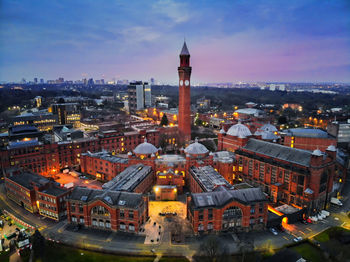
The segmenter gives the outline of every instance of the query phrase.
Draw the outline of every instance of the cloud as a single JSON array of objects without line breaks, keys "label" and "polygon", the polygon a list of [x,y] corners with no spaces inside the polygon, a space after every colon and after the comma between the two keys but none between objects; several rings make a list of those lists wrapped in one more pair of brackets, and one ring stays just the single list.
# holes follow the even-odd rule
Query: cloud
[{"label": "cloud", "polygon": [[178,1],[168,0],[159,0],[153,4],[152,9],[154,13],[162,16],[166,17],[171,20],[172,23],[176,24],[183,23],[188,21],[190,17],[189,8],[186,3],[182,3]]}]

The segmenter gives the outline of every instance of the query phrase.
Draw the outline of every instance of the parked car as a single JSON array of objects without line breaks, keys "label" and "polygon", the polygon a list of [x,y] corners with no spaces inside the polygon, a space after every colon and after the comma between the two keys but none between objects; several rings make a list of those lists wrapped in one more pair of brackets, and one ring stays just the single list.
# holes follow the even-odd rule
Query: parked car
[{"label": "parked car", "polygon": [[276,229],[274,228],[270,228],[270,232],[274,234],[274,235],[278,235],[278,233]]},{"label": "parked car", "polygon": [[303,240],[303,238],[301,237],[297,237],[292,240],[295,242],[299,242]]}]

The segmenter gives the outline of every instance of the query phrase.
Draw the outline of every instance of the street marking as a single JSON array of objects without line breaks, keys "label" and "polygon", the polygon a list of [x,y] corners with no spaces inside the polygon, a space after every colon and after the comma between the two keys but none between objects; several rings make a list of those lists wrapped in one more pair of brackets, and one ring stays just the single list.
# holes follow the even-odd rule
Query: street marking
[{"label": "street marking", "polygon": [[294,236],[295,237],[299,237],[293,233],[290,234]]},{"label": "street marking", "polygon": [[284,236],[283,236],[284,239],[288,241],[290,240],[286,237]]},{"label": "street marking", "polygon": [[342,228],[346,223],[347,222],[343,222],[341,225]]},{"label": "street marking", "polygon": [[306,229],[311,232],[312,230],[313,229],[307,228]]},{"label": "street marking", "polygon": [[304,232],[299,230],[299,232],[305,235],[305,233]]},{"label": "street marking", "polygon": [[40,231],[41,231],[45,229],[46,227],[47,229],[47,226],[43,226],[37,229]]}]

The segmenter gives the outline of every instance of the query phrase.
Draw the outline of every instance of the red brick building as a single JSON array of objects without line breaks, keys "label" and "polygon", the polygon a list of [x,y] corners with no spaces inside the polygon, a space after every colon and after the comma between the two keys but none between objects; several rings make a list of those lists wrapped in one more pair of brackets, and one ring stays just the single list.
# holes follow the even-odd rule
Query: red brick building
[{"label": "red brick building", "polygon": [[320,129],[304,128],[294,128],[285,130],[281,133],[282,137],[281,142],[283,145],[288,146],[294,148],[298,148],[312,151],[318,148],[319,150],[324,151],[331,145],[336,145],[337,142],[335,137],[331,136],[327,132]]},{"label": "red brick building", "polygon": [[190,78],[191,74],[190,59],[190,55],[187,46],[185,41],[180,54],[180,67],[178,67],[179,81],[179,100],[178,123],[179,131],[183,140],[186,142],[190,141],[191,137],[191,112],[190,89]]},{"label": "red brick building", "polygon": [[233,152],[239,148],[245,145],[249,139],[250,138],[254,136],[252,134],[248,127],[243,124],[240,123],[236,124],[229,128],[227,132],[225,132],[222,128],[220,131],[218,135],[218,150],[227,150]]},{"label": "red brick building", "polygon": [[75,187],[67,202],[68,223],[80,225],[90,228],[94,228],[106,230],[131,232],[132,233],[138,232],[143,223],[147,220],[148,214],[148,198],[142,194],[109,190],[99,190]]},{"label": "red brick building", "polygon": [[30,212],[35,213],[39,212],[39,214],[58,221],[66,216],[66,199],[71,191],[65,188],[56,186],[52,181],[42,176],[18,169],[11,168],[6,170],[5,187],[7,193],[7,197]]},{"label": "red brick building", "polygon": [[[246,145],[236,151],[236,177],[252,185],[261,187],[270,197],[271,202],[276,204],[281,203],[298,206],[305,209],[309,215],[325,208],[331,196],[337,194],[333,189],[335,174],[336,152],[332,150],[327,150],[324,154],[320,150],[310,151],[292,148],[251,138]],[[343,174],[343,182],[346,174]]]},{"label": "red brick building", "polygon": [[264,229],[267,222],[267,198],[260,188],[232,189],[228,189],[223,186],[219,186],[214,191],[201,193],[193,193],[187,197],[187,216],[192,226],[195,233],[203,233],[223,231],[246,231],[254,229]]}]

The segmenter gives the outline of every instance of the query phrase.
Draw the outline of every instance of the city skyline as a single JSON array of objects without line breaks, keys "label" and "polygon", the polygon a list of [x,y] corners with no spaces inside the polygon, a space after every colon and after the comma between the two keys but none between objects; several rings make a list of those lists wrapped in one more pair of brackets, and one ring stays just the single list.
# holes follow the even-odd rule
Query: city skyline
[{"label": "city skyline", "polygon": [[193,65],[196,69],[193,73],[193,83],[239,81],[350,82],[350,35],[346,30],[350,23],[349,11],[350,5],[344,1],[323,2],[315,1],[295,1],[284,5],[277,1],[252,1],[248,3],[227,1],[183,2],[169,1],[139,1],[128,3],[95,2],[77,1],[69,4],[59,1],[2,2],[0,40],[2,44],[0,51],[0,81],[18,81],[23,77],[30,81],[34,78],[55,79],[60,76],[72,80],[84,78],[105,79],[137,79],[147,80],[153,77],[162,82],[177,83],[177,75],[174,71],[182,43],[185,37],[190,51]]}]

